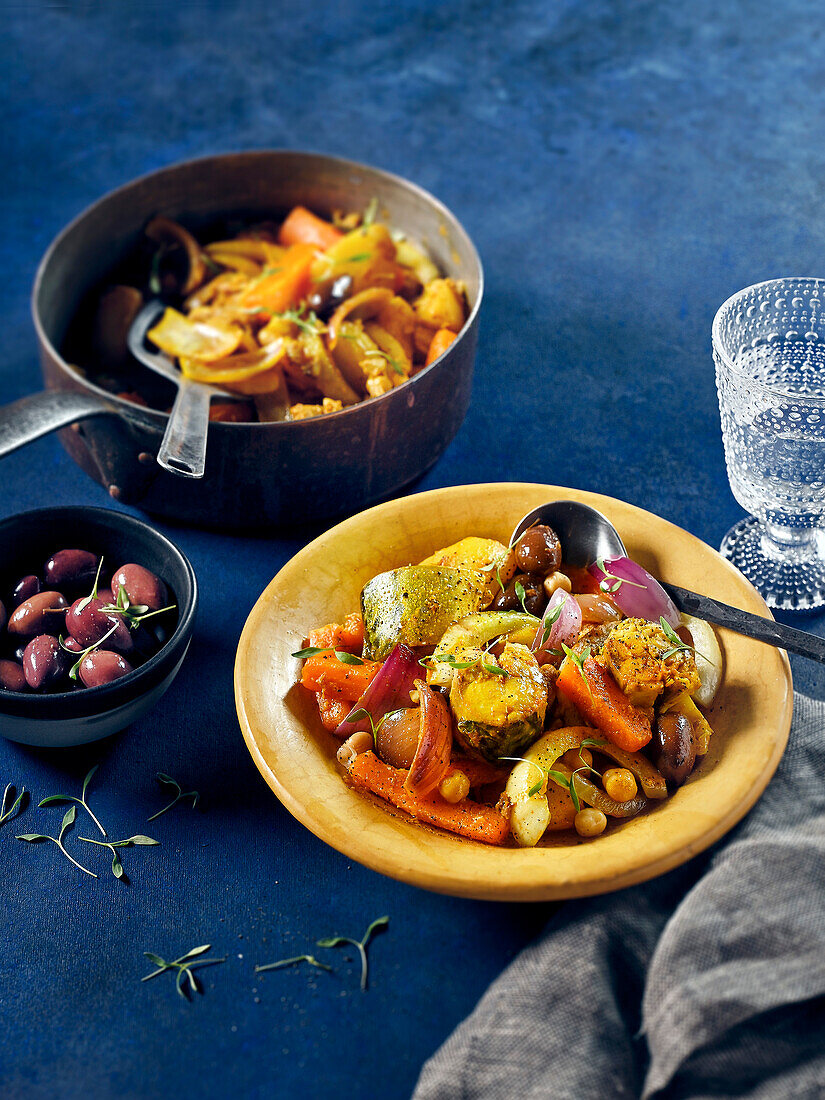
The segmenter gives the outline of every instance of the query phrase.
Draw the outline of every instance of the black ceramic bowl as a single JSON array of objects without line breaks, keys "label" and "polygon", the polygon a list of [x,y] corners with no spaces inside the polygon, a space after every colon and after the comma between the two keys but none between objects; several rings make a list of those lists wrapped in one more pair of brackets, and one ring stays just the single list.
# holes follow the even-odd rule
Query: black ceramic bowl
[{"label": "black ceramic bowl", "polygon": [[53,694],[15,693],[0,689],[0,734],[11,740],[40,747],[64,747],[95,741],[121,730],[151,708],[167,690],[183,662],[191,637],[197,604],[197,580],[189,561],[169,539],[134,517],[105,509],[74,506],[25,512],[0,521],[0,589],[4,598],[19,577],[38,570],[51,554],[63,547],[86,548],[102,556],[114,567],[127,561],[138,562],[162,577],[173,594],[178,609],[175,629],[163,647],[141,666],[115,682],[98,687]]},{"label": "black ceramic bowl", "polygon": [[[302,522],[354,511],[399,491],[435,463],[459,429],[469,404],[483,283],[482,266],[472,241],[455,216],[433,196],[407,180],[373,168],[332,157],[292,151],[259,151],[206,157],[157,171],[106,195],[72,222],[53,242],[39,268],[33,294],[33,311],[47,393],[27,397],[0,411],[0,454],[45,432],[68,425],[60,437],[69,454],[116,499],[180,521],[232,530]],[[107,391],[72,362],[66,347],[67,334],[82,314],[82,304],[141,243],[147,221],[158,213],[179,220],[197,234],[220,218],[236,215],[246,222],[281,216],[299,202],[319,212],[363,209],[376,198],[383,216],[427,249],[441,272],[466,284],[470,312],[461,334],[439,359],[390,392],[326,416],[270,423],[210,423],[204,478],[186,479],[162,469],[155,460],[168,420],[166,413],[140,407]]]}]

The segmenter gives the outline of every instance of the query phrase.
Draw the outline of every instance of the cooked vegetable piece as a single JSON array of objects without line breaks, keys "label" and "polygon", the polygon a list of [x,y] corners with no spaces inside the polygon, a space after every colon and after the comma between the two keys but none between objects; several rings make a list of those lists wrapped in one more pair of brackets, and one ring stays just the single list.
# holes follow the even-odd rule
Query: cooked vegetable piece
[{"label": "cooked vegetable piece", "polygon": [[661,714],[670,713],[682,714],[692,723],[696,744],[696,755],[701,756],[707,753],[711,737],[713,732],[707,720],[687,693],[682,693],[662,702],[659,709]]},{"label": "cooked vegetable piece", "polygon": [[542,737],[523,754],[524,759],[514,766],[506,783],[505,793],[511,802],[510,825],[514,837],[521,847],[534,847],[550,824],[553,813],[561,815],[556,796],[553,797],[553,811],[548,803],[547,773],[556,767],[556,763],[567,751],[581,748],[582,742],[593,737],[595,731],[589,727],[573,726],[551,731]]},{"label": "cooked vegetable piece", "polygon": [[487,574],[488,598],[484,606],[490,603],[494,595],[510,582],[516,571],[515,559],[508,548],[496,540],[470,536],[435,552],[419,564],[424,565],[436,565],[475,570]]},{"label": "cooked vegetable piece", "polygon": [[358,664],[343,663],[332,651],[313,655],[305,659],[301,674],[301,684],[314,692],[325,690],[339,694],[342,698],[352,701],[359,699],[381,667],[379,663],[368,661]]},{"label": "cooked vegetable piece", "polygon": [[242,308],[259,311],[262,318],[284,312],[297,305],[310,289],[310,273],[316,250],[313,245],[299,243],[288,248],[279,262],[269,273],[265,270],[260,279],[249,286],[239,297],[239,303]]},{"label": "cooked vegetable piece", "polygon": [[454,804],[445,801],[438,796],[420,797],[413,794],[405,787],[406,771],[393,768],[382,762],[373,752],[369,751],[355,756],[349,763],[348,773],[355,788],[375,794],[408,813],[422,822],[442,828],[468,838],[495,845],[502,844],[508,835],[508,825],[504,816],[495,808],[467,799]]},{"label": "cooked vegetable piece", "polygon": [[342,232],[329,222],[320,218],[304,207],[299,205],[293,208],[281,226],[278,239],[281,244],[288,246],[303,243],[325,250],[337,243],[343,236]]},{"label": "cooked vegetable piece", "polygon": [[[455,672],[454,663],[463,663],[474,658],[488,643],[497,638],[508,637],[512,641],[518,641],[526,645],[531,645],[540,621],[533,616],[518,612],[491,612],[487,611],[468,616],[450,626],[439,641],[430,661],[427,676],[428,683],[445,688],[451,684]],[[452,657],[450,662],[441,658]]]},{"label": "cooked vegetable piece", "polygon": [[613,626],[602,648],[601,658],[630,702],[639,707],[650,707],[664,690],[684,690],[691,694],[700,687],[700,680],[692,653],[688,650],[674,648],[674,642],[668,638],[660,625],[641,618],[626,618]]},{"label": "cooked vegetable piece", "polygon": [[420,696],[420,729],[417,749],[405,783],[406,788],[415,795],[422,796],[430,794],[439,786],[449,767],[453,738],[451,714],[447,703],[441,694],[433,690],[420,678],[415,684]]},{"label": "cooked vegetable piece", "polygon": [[619,747],[629,752],[636,752],[645,746],[652,737],[650,719],[642,710],[630,703],[609,673],[591,657],[584,659],[581,666],[568,657],[562,663],[556,682],[557,691],[573,703],[582,716],[604,733],[607,738]]},{"label": "cooked vegetable piece", "polygon": [[569,787],[571,780],[580,801],[599,809],[608,816],[625,819],[634,816],[647,806],[647,800],[641,796],[622,803],[611,798],[588,777],[586,773],[578,772],[574,776],[572,770],[560,761],[553,770],[557,774],[550,777],[553,782]]},{"label": "cooked vegetable piece", "polygon": [[699,679],[699,686],[691,693],[694,700],[703,707],[707,708],[711,706],[721,681],[723,662],[721,650],[713,627],[705,621],[682,613],[681,617],[682,627],[686,628],[695,651],[694,658]]},{"label": "cooked vegetable piece", "polygon": [[409,566],[379,574],[366,584],[361,594],[362,614],[365,626],[365,655],[371,659],[382,660],[399,641],[411,646],[436,645],[450,624],[479,609],[484,596],[486,578],[478,572],[445,567]]},{"label": "cooked vegetable piece", "polygon": [[494,659],[480,649],[476,651],[478,658],[469,668],[456,669],[450,691],[450,703],[457,722],[457,738],[470,753],[492,761],[504,756],[515,756],[539,736],[543,726],[548,696],[546,682],[533,655],[527,647],[516,643],[507,642],[499,657]]},{"label": "cooked vegetable piece", "polygon": [[185,251],[186,267],[185,272],[175,288],[180,295],[187,295],[206,280],[206,267],[200,246],[194,237],[180,224],[162,216],[157,216],[148,223],[145,230],[146,236],[166,248],[177,246]]},{"label": "cooked vegetable piece", "polygon": [[322,723],[328,731],[333,732],[345,718],[350,708],[350,702],[340,696],[322,690],[317,693],[317,700]]},{"label": "cooked vegetable piece", "polygon": [[239,346],[244,332],[237,326],[220,327],[216,325],[193,321],[173,308],[167,306],[160,320],[147,332],[147,336],[159,348],[171,356],[193,358],[209,363],[224,359],[232,354]]},{"label": "cooked vegetable piece", "polygon": [[421,320],[437,329],[445,328],[457,333],[463,328],[465,317],[463,294],[453,279],[441,278],[430,281],[424,288],[420,297],[414,304],[415,312]]},{"label": "cooked vegetable piece", "polygon": [[346,299],[336,310],[330,319],[328,329],[329,345],[331,349],[335,349],[338,339],[340,328],[346,320],[357,320],[361,321],[376,316],[380,311],[382,307],[391,301],[392,295],[388,289],[380,287],[369,287]]},{"label": "cooked vegetable piece", "polygon": [[330,278],[337,278],[345,274],[351,276],[353,283],[353,292],[357,293],[367,287],[384,287],[394,292],[400,280],[400,270],[395,262],[396,249],[386,226],[377,222],[369,226],[359,228],[347,234],[316,258],[312,266],[311,277],[315,283]]},{"label": "cooked vegetable piece", "polygon": [[430,343],[425,362],[426,367],[430,365],[443,355],[449,347],[456,340],[457,335],[453,330],[446,328],[441,328],[436,331]]}]

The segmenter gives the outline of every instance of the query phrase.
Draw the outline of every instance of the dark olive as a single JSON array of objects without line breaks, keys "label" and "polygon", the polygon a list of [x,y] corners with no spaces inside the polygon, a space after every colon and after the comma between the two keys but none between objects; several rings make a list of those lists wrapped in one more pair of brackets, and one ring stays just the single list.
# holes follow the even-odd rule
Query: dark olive
[{"label": "dark olive", "polygon": [[15,607],[27,600],[41,591],[41,584],[39,578],[34,575],[27,575],[20,580],[13,591],[13,603]]},{"label": "dark olive", "polygon": [[26,682],[32,690],[40,690],[55,683],[64,676],[68,668],[68,655],[62,650],[56,637],[44,634],[33,638],[26,647],[24,656],[23,669]]},{"label": "dark olive", "polygon": [[5,606],[1,600],[0,603],[0,630],[2,630],[5,626],[8,618]]},{"label": "dark olive", "polygon": [[64,549],[55,553],[46,563],[44,569],[44,580],[47,586],[81,585],[93,581],[97,572],[98,560],[96,556],[90,552],[78,549]]},{"label": "dark olive", "polygon": [[43,591],[32,596],[17,607],[9,619],[7,628],[9,633],[14,635],[33,636],[41,634],[50,629],[58,629],[62,618],[56,611],[67,608],[67,603],[61,593],[53,591]]},{"label": "dark olive", "polygon": [[122,585],[131,604],[145,605],[149,611],[156,611],[168,605],[168,591],[164,582],[149,570],[139,564],[127,564],[122,566],[112,575],[111,589],[113,600],[117,601],[120,588]]},{"label": "dark olive", "polygon": [[68,634],[63,640],[63,645],[65,649],[76,654],[83,652],[84,648],[75,638]]},{"label": "dark olive", "polygon": [[10,691],[20,692],[26,689],[26,680],[22,666],[14,661],[4,659],[0,659],[0,688]]},{"label": "dark olive", "polygon": [[74,602],[66,614],[66,629],[84,648],[99,643],[105,638],[109,648],[125,653],[131,652],[134,646],[130,631],[122,615],[102,611],[104,604],[101,599],[84,597]]},{"label": "dark olive", "polygon": [[659,716],[656,722],[651,746],[654,763],[663,777],[673,786],[681,786],[690,774],[695,764],[696,748],[693,726],[685,715],[669,713]]},{"label": "dark olive", "polygon": [[307,305],[321,320],[326,320],[351,292],[353,281],[351,275],[345,274],[333,279],[328,279],[318,283],[307,299]]},{"label": "dark olive", "polygon": [[87,687],[97,687],[111,682],[133,671],[131,664],[120,654],[109,650],[95,650],[82,660],[80,667],[79,674],[83,684]]},{"label": "dark olive", "polygon": [[[548,602],[548,598],[544,590],[541,576],[519,573],[511,580],[503,592],[499,591],[491,606],[493,610],[521,610],[526,609],[528,613],[539,617],[543,614]],[[517,590],[517,586],[521,586],[524,590],[524,601],[522,606],[522,601]]]},{"label": "dark olive", "polygon": [[538,525],[527,530],[519,539],[515,548],[516,561],[519,569],[527,573],[538,573],[546,575],[559,569],[562,558],[561,546],[558,538],[553,529],[545,525]]}]

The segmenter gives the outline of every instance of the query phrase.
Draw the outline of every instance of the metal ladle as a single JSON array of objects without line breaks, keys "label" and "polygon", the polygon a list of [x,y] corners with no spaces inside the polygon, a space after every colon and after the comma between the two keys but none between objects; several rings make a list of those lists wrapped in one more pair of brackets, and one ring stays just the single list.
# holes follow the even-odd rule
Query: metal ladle
[{"label": "metal ladle", "polygon": [[238,395],[214,386],[188,379],[165,354],[149,351],[146,346],[146,334],[165,307],[162,301],[154,300],[144,305],[129,328],[127,343],[131,354],[149,369],[177,385],[177,394],[157,456],[159,465],[172,473],[189,478],[200,478],[204,477],[210,404],[213,396],[238,400]]},{"label": "metal ladle", "polygon": [[[516,526],[510,539],[510,546],[530,527],[538,523],[550,526],[556,533],[564,550],[564,560],[571,565],[584,568],[599,559],[629,556],[617,530],[604,515],[590,506],[575,501],[563,500],[548,503],[533,509]],[[680,611],[765,643],[825,664],[825,638],[763,618],[671,584],[659,581]]]}]

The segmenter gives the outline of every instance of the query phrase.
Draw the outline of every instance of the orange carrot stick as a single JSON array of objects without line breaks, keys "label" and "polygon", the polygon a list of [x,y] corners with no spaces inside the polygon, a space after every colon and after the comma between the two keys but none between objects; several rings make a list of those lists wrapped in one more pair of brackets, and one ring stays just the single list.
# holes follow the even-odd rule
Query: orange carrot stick
[{"label": "orange carrot stick", "polygon": [[348,769],[353,786],[361,790],[371,792],[410,814],[418,820],[487,844],[501,845],[509,833],[508,821],[495,808],[466,799],[452,805],[437,797],[421,797],[413,795],[403,786],[408,771],[388,766],[369,750],[354,757]]},{"label": "orange carrot stick", "polygon": [[437,329],[430,342],[425,363],[425,366],[428,366],[443,354],[457,337],[457,334],[448,328]]},{"label": "orange carrot stick", "polygon": [[556,688],[573,703],[582,715],[602,732],[609,740],[622,749],[629,752],[639,751],[650,741],[652,736],[650,720],[644,712],[629,702],[608,671],[602,668],[592,657],[588,657],[581,668],[568,657],[562,664],[556,682]]},{"label": "orange carrot stick", "polygon": [[279,233],[279,243],[283,245],[308,244],[325,251],[343,237],[343,233],[327,221],[318,217],[303,206],[296,206],[289,214],[281,226]]},{"label": "orange carrot stick", "polygon": [[308,292],[310,285],[310,270],[316,254],[315,246],[299,242],[288,249],[269,273],[252,283],[240,296],[239,302],[242,308],[259,310],[265,316],[283,312],[297,305]]},{"label": "orange carrot stick", "polygon": [[358,700],[381,667],[379,662],[365,661],[360,664],[349,664],[342,661],[332,652],[323,652],[309,657],[305,660],[301,674],[301,682],[303,686],[314,692],[326,690],[352,701]]},{"label": "orange carrot stick", "polygon": [[340,644],[343,648],[360,650],[363,646],[364,640],[364,623],[361,614],[356,612],[346,617],[340,628]]}]

